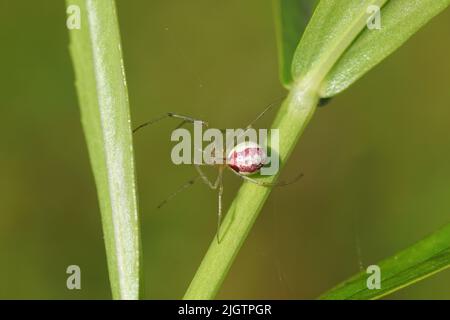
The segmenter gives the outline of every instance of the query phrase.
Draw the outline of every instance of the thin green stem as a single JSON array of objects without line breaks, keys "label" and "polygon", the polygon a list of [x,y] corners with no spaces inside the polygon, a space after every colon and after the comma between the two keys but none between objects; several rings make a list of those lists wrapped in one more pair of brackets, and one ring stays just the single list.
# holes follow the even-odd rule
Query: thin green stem
[{"label": "thin green stem", "polygon": [[[221,237],[220,243],[213,241],[184,297],[186,299],[210,299],[214,298],[221,285],[239,250],[245,240],[272,188],[259,186],[248,182],[244,182],[233,202],[224,220],[220,231]],[[298,140],[312,116],[318,101],[317,86],[311,83],[299,82],[294,86],[289,95],[283,103],[272,127],[279,129],[279,149],[272,148],[272,152],[277,152],[280,157],[280,168],[284,164],[292,152]],[[263,180],[269,182],[275,180],[277,176],[272,176]]]}]

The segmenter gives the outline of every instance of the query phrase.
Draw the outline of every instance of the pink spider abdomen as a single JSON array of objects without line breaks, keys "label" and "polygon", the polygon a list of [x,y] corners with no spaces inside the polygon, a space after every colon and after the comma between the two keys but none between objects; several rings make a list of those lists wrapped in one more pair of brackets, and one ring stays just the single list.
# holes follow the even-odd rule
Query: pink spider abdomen
[{"label": "pink spider abdomen", "polygon": [[258,172],[266,163],[267,159],[267,155],[263,148],[260,147],[257,143],[253,142],[243,142],[234,147],[229,153],[227,159],[227,164],[235,171],[243,175],[250,175]]}]

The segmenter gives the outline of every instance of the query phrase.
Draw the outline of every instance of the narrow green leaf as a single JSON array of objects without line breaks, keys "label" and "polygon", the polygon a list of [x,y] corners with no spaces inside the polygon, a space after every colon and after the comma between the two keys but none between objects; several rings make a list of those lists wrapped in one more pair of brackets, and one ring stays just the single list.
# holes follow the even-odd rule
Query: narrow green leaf
[{"label": "narrow green leaf", "polygon": [[450,267],[450,223],[443,228],[417,243],[389,258],[377,264],[380,268],[381,272],[381,288],[369,290],[366,283],[370,275],[364,272],[360,273],[339,285],[319,298],[324,299],[377,299],[432,275],[438,272]]},{"label": "narrow green leaf", "polygon": [[294,80],[309,78],[314,79],[314,82],[322,82],[325,77],[339,58],[351,44],[366,25],[368,17],[367,8],[371,5],[383,6],[387,0],[321,0],[318,5],[308,25],[297,49],[294,55],[292,67]]},{"label": "narrow green leaf", "polygon": [[391,0],[381,9],[381,30],[374,29],[370,30],[366,27],[356,40],[351,46],[343,55],[327,76],[321,90],[321,97],[329,97],[333,96],[349,87],[354,82],[398,48],[431,19],[449,6],[450,0]]},{"label": "narrow green leaf", "polygon": [[275,17],[274,17],[276,29],[279,64],[280,80],[285,87],[289,88],[293,80],[291,70],[292,61],[294,54],[299,42],[318,0],[273,0]]},{"label": "narrow green leaf", "polygon": [[75,70],[76,84],[80,105],[82,122],[98,193],[108,262],[108,266],[113,298],[118,299],[139,299],[140,247],[139,223],[138,219],[134,170],[134,165],[128,96],[123,64],[118,22],[114,0],[67,0],[68,5],[77,6],[81,11],[81,29],[70,29],[70,48]]}]

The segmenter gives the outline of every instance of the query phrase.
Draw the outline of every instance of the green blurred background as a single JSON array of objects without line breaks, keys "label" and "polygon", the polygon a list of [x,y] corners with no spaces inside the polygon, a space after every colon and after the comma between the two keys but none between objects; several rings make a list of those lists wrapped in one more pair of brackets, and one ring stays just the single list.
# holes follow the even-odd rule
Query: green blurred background
[{"label": "green blurred background", "polygon": [[[359,270],[360,263],[367,266],[395,253],[450,221],[450,13],[448,9],[414,36],[409,42],[360,81],[316,113],[283,173],[286,178],[302,171],[305,176],[299,183],[274,190],[226,279],[218,298],[253,298],[296,299],[314,298]],[[72,66],[69,55],[64,2],[53,0],[25,1],[0,0],[0,106],[0,172],[0,298],[41,298],[46,299],[111,298],[110,294],[97,198],[79,117]],[[233,128],[245,126],[267,105],[286,93],[279,83],[272,7],[271,0],[222,1],[194,0],[150,1],[118,0],[118,7],[133,122],[137,124],[168,111],[183,113],[208,120],[213,126]],[[144,253],[145,299],[181,298],[216,231],[216,193],[199,184],[181,194],[160,210],[154,209],[160,201],[196,173],[190,166],[174,166],[170,160],[170,133],[176,123],[168,121],[141,132],[135,138],[135,144]],[[388,297],[392,299],[450,299],[450,269]],[[66,290],[66,267],[72,264],[80,265],[82,273],[82,291]],[[228,174],[225,180],[225,206],[229,204],[242,181]],[[261,128],[270,123],[273,113],[261,122]]]}]

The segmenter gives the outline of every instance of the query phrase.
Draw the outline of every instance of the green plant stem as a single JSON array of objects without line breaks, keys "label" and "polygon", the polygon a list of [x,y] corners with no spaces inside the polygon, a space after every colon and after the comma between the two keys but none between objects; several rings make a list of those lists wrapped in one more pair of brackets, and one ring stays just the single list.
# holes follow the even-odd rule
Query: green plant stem
[{"label": "green plant stem", "polygon": [[67,0],[67,4],[77,6],[81,12],[81,28],[70,30],[70,48],[75,70],[76,85],[80,106],[83,127],[88,147],[91,164],[95,179],[100,207],[112,294],[114,299],[138,299],[140,290],[141,252],[139,222],[137,209],[136,188],[128,96],[122,56],[118,22],[114,0]]},{"label": "green plant stem", "polygon": [[[249,182],[245,182],[240,189],[232,204],[225,218],[220,231],[221,237],[220,243],[213,241],[183,299],[210,299],[214,298],[222,283],[238,252],[246,238],[272,188],[259,186]],[[318,101],[317,86],[309,81],[301,81],[295,85],[282,105],[272,126],[279,129],[279,147],[278,151],[272,145],[272,152],[278,152],[280,159],[280,169],[291,154],[298,140],[313,114]],[[263,179],[267,182],[275,180],[276,175]]]}]

